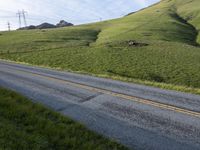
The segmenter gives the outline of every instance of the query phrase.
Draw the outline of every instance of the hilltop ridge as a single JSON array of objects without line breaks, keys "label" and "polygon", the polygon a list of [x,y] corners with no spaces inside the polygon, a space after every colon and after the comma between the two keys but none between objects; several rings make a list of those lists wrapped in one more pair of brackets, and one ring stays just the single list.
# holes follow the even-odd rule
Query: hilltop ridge
[{"label": "hilltop ridge", "polygon": [[60,22],[55,25],[54,24],[46,23],[46,22],[39,25],[35,25],[37,26],[33,25],[27,26],[28,27],[19,28],[19,30],[25,30],[40,29],[44,29],[57,28],[64,27],[75,26],[73,24],[65,21],[66,20],[61,20]]},{"label": "hilltop ridge", "polygon": [[[189,44],[195,44],[199,42],[199,38],[198,34],[200,25],[199,17],[200,3],[198,0],[162,0],[162,1],[150,7],[129,15],[122,18],[111,21],[104,23],[99,23],[103,29],[97,41],[99,43],[103,43],[108,40],[112,42],[117,41],[127,40],[131,38],[142,40],[159,40],[164,41],[181,42]],[[194,11],[187,8],[192,8],[194,4],[198,9]]]}]

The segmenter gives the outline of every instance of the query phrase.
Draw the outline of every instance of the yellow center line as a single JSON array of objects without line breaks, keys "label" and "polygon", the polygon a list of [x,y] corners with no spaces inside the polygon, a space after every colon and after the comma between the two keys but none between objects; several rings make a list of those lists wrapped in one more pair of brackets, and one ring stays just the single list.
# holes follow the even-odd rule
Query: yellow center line
[{"label": "yellow center line", "polygon": [[148,105],[162,109],[168,110],[180,113],[191,116],[200,118],[200,112],[196,112],[191,110],[188,110],[183,108],[179,108],[179,107],[166,104],[158,102],[157,102],[150,100],[137,97],[128,95],[115,92],[108,90],[103,89],[90,86],[65,80],[63,79],[61,79],[47,75],[43,75],[43,74],[28,72],[29,71],[16,70],[19,72],[30,74],[38,77],[43,78],[54,81],[65,83],[71,86],[78,87],[76,88],[81,88],[87,90],[104,94],[109,95],[116,97],[121,98],[143,104]]}]

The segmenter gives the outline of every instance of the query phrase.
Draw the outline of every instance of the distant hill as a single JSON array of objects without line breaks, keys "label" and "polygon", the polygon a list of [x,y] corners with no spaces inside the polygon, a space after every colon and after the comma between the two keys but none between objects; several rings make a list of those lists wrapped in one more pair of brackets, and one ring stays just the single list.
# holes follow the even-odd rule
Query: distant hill
[{"label": "distant hill", "polygon": [[36,26],[32,25],[18,29],[21,30],[25,30],[38,29],[42,29],[57,28],[70,26],[74,26],[73,25],[72,23],[69,23],[63,20],[61,20],[58,24],[54,25],[49,23],[43,23],[39,25]]},{"label": "distant hill", "polygon": [[52,28],[56,28],[56,26],[52,24],[47,23],[43,23],[41,24],[37,26],[36,25],[36,29],[45,29]]},{"label": "distant hill", "polygon": [[73,24],[71,23],[66,22],[65,20],[61,20],[57,25],[56,23],[56,27],[60,27],[73,26]]}]

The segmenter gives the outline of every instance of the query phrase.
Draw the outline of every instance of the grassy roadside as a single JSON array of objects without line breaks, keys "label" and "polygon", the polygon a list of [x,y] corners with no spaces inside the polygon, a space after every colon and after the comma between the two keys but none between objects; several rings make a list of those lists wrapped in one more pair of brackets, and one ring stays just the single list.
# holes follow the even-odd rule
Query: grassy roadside
[{"label": "grassy roadside", "polygon": [[99,77],[110,78],[127,82],[142,84],[157,87],[164,89],[173,90],[190,93],[196,94],[200,94],[200,76],[199,72],[200,68],[199,58],[200,56],[199,49],[191,46],[185,46],[183,50],[182,47],[177,46],[175,50],[171,48],[176,46],[171,44],[170,42],[165,49],[162,44],[158,50],[158,46],[155,50],[153,45],[150,51],[148,47],[140,48],[121,48],[123,49],[102,48],[94,49],[85,47],[79,50],[73,48],[66,50],[67,49],[54,50],[42,52],[37,52],[22,54],[8,54],[0,56],[2,58],[5,60],[10,60],[19,63],[23,63],[31,65],[40,66],[59,70],[63,70],[72,72],[77,73],[86,74]]},{"label": "grassy roadside", "polygon": [[[65,71],[73,73],[75,73],[97,77],[110,79],[117,80],[130,83],[143,85],[150,86],[157,88],[160,88],[166,90],[172,90],[182,92],[194,94],[200,95],[200,88],[196,88],[184,86],[179,85],[169,84],[157,82],[153,82],[146,80],[142,80],[136,79],[125,77],[119,76],[108,74],[93,74],[89,72],[79,71],[68,70],[64,70],[59,67],[53,67],[42,65],[34,65],[35,66],[41,67],[44,68],[52,69],[60,71]],[[18,62],[9,60],[1,59],[0,60],[1,60],[9,62],[21,64],[30,66],[34,66],[33,65],[28,63],[24,62]]]},{"label": "grassy roadside", "polygon": [[73,150],[125,150],[126,148],[112,141],[94,133],[90,131],[81,125],[75,122],[68,118],[64,117],[59,114],[52,111],[38,104],[34,104],[30,101],[24,97],[17,94],[11,91],[0,88],[0,149],[18,149],[23,150],[32,149],[36,150],[43,149],[49,150],[54,149],[64,150],[68,149]]}]

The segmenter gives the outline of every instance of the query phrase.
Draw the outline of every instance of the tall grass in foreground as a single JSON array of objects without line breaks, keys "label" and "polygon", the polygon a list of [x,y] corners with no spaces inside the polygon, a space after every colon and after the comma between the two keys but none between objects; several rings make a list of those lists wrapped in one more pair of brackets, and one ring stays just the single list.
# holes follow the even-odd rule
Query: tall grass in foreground
[{"label": "tall grass in foreground", "polygon": [[84,126],[71,120],[40,105],[34,104],[26,98],[19,95],[13,92],[0,88],[0,149],[5,150],[125,150],[126,148],[114,142],[86,129]]}]

